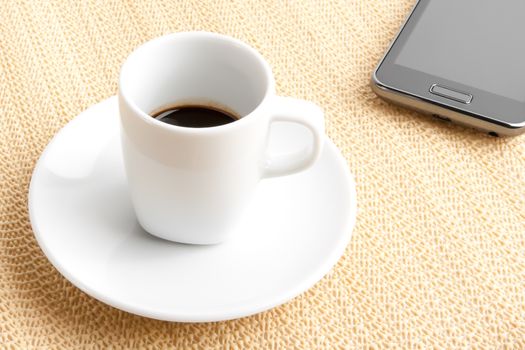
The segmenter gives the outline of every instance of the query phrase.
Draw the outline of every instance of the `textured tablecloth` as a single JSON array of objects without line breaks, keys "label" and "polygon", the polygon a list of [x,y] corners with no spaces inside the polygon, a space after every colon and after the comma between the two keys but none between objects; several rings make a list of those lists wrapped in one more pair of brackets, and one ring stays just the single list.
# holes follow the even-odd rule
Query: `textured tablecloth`
[{"label": "textured tablecloth", "polygon": [[[411,7],[413,1],[375,0],[333,1],[165,1],[138,2],[102,1],[12,1],[0,1],[0,343],[8,348],[61,347],[65,348],[104,347],[256,348],[453,348],[458,347],[525,348],[525,137],[499,139],[456,126],[448,125],[384,102],[370,92],[369,76]],[[35,241],[28,218],[27,203],[28,186],[36,160],[53,135],[82,110],[116,93],[119,69],[126,56],[142,42],[166,33],[192,30],[207,30],[235,36],[257,48],[272,65],[279,94],[313,100],[325,108],[328,134],[342,151],[357,182],[359,213],[352,239],[342,259],[328,275],[307,292],[281,307],[244,319],[211,324],[177,324],[148,319],[114,309],[84,294],[61,276],[46,259]]]}]

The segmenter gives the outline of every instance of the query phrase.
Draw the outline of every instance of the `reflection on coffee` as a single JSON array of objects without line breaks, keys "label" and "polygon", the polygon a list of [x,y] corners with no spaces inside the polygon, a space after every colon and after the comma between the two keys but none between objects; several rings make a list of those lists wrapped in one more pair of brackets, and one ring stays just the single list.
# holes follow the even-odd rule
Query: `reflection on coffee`
[{"label": "reflection on coffee", "polygon": [[239,117],[223,110],[213,107],[201,105],[181,105],[162,109],[161,111],[151,114],[152,117],[168,124],[184,127],[199,128],[213,127],[231,123],[239,119]]}]

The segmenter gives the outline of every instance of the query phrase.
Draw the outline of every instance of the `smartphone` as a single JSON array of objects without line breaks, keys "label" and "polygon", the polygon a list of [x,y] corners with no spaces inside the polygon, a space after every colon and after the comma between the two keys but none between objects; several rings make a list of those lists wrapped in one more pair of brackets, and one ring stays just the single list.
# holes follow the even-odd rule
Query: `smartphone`
[{"label": "smartphone", "polygon": [[372,75],[372,89],[382,98],[432,115],[437,118],[462,124],[480,129],[492,135],[516,135],[525,132],[525,0],[419,0],[378,66]]}]

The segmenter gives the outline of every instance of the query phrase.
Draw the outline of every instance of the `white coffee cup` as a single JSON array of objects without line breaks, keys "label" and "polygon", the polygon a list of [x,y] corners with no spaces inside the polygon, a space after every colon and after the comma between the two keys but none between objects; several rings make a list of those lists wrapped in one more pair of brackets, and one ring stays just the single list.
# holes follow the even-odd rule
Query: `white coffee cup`
[{"label": "white coffee cup", "polygon": [[[318,106],[308,101],[276,96],[274,80],[269,66],[258,52],[243,42],[227,36],[204,32],[187,32],[167,35],[143,44],[128,57],[121,70],[119,86],[119,101],[122,143],[125,167],[133,206],[139,223],[150,234],[172,241],[194,244],[212,244],[222,242],[233,232],[259,181],[264,178],[292,174],[308,168],[318,159],[324,142],[324,129],[323,112]],[[229,124],[205,128],[194,128],[171,125],[155,119],[149,115],[154,110],[177,103],[222,106],[243,117]],[[281,121],[299,124],[311,130],[312,142],[300,151],[273,157],[266,153],[271,123]]]}]

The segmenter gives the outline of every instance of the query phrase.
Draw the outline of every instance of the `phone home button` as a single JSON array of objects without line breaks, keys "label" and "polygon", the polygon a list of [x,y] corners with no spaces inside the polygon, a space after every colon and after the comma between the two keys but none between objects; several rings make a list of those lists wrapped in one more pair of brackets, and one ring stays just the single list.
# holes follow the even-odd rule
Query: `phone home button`
[{"label": "phone home button", "polygon": [[429,89],[430,93],[462,103],[468,104],[472,101],[473,95],[459,91],[436,84],[434,84]]}]

